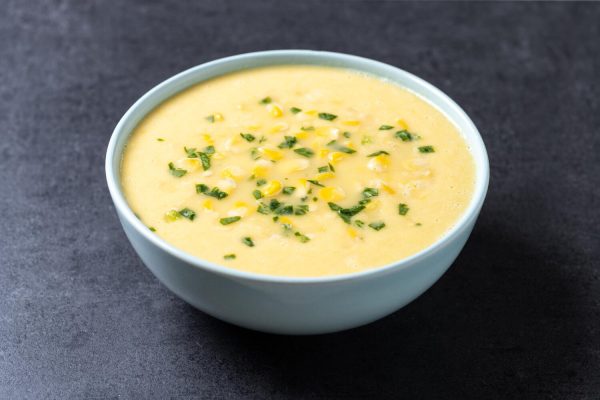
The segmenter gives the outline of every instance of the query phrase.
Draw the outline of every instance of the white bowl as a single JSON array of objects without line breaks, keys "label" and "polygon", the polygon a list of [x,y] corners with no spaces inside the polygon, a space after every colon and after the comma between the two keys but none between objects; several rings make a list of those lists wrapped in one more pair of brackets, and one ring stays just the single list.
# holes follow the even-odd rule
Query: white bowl
[{"label": "white bowl", "polygon": [[[315,334],[333,332],[356,327],[379,319],[401,308],[426,291],[448,269],[463,247],[471,232],[486,195],[489,177],[489,166],[485,146],[474,124],[461,108],[445,94],[427,82],[401,69],[369,59],[338,53],[301,50],[280,50],[244,54],[225,58],[200,65],[178,74],[155,87],[139,99],[124,115],[114,130],[108,146],[106,158],[106,173],[108,186],[123,228],[132,245],[144,263],[163,284],[185,301],[208,314],[233,324],[260,331],[285,334]],[[382,267],[352,274],[311,278],[282,277],[243,272],[190,255],[166,242],[150,231],[134,214],[126,202],[120,186],[120,164],[124,148],[131,133],[142,118],[163,101],[183,90],[202,81],[243,69],[282,64],[301,64],[333,66],[361,71],[386,79],[410,90],[428,101],[444,113],[457,127],[466,140],[476,163],[476,181],[473,197],[465,212],[452,229],[432,245],[412,256]]]}]

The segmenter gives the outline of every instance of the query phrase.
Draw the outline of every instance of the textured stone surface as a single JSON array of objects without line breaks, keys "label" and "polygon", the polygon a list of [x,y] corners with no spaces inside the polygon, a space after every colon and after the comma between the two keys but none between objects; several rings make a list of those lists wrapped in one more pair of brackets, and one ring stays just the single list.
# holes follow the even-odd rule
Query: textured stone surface
[{"label": "textured stone surface", "polygon": [[[600,391],[600,133],[600,5],[564,3],[492,3],[302,2],[150,2],[56,1],[32,2],[5,0],[0,15],[0,335],[0,398],[399,398],[597,398]],[[472,238],[453,267],[427,294],[388,318],[354,331],[318,337],[278,337],[243,330],[217,321],[183,303],[157,282],[136,257],[119,226],[104,180],[103,157],[111,131],[125,110],[150,87],[185,68],[220,57],[258,49],[305,48],[341,51],[370,57],[407,69],[437,85],[466,109],[481,131],[490,153],[492,176],[488,199]]]}]

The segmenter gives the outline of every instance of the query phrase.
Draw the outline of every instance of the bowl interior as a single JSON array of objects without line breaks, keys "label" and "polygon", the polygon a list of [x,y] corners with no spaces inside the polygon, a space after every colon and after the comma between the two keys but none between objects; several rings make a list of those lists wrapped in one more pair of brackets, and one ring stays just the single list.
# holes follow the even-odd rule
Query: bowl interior
[{"label": "bowl interior", "polygon": [[[107,182],[112,198],[119,213],[146,238],[164,250],[200,268],[208,268],[218,273],[232,275],[248,279],[267,281],[304,282],[329,281],[348,279],[380,272],[390,268],[399,268],[408,265],[441,247],[477,216],[485,198],[489,177],[489,165],[485,146],[477,129],[465,112],[449,97],[429,83],[407,72],[387,64],[360,57],[338,53],[304,50],[277,50],[238,55],[217,60],[197,66],[180,73],[156,86],[139,99],[126,113],[118,123],[109,142],[106,158],[106,168]],[[120,179],[120,165],[123,151],[131,133],[138,124],[147,114],[164,101],[181,91],[203,81],[240,70],[258,67],[287,64],[295,64],[329,66],[350,69],[376,76],[401,86],[415,93],[430,103],[447,116],[456,126],[465,139],[476,164],[476,181],[472,199],[465,212],[452,228],[432,245],[416,254],[388,265],[350,274],[311,278],[301,278],[285,277],[249,273],[212,263],[190,255],[174,247],[150,232],[137,218],[129,207],[121,190]]]}]

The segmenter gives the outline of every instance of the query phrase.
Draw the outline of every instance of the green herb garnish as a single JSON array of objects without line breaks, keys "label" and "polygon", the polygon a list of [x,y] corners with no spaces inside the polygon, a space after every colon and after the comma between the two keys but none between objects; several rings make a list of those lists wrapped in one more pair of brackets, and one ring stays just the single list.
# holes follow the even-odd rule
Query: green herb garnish
[{"label": "green herb garnish", "polygon": [[362,195],[364,199],[369,199],[367,198],[375,197],[379,195],[379,193],[378,189],[374,188],[366,188],[362,191]]},{"label": "green herb garnish", "polygon": [[292,107],[291,109],[290,107],[290,111],[294,114],[296,114],[302,111],[302,110],[296,107]]},{"label": "green herb garnish", "polygon": [[407,214],[409,210],[409,207],[406,205],[408,204],[400,203],[398,207],[399,215],[401,215],[403,216]]},{"label": "green herb garnish", "polygon": [[345,138],[349,138],[351,137],[351,133],[347,131],[345,131],[344,133],[343,131],[343,135]]},{"label": "green herb garnish", "polygon": [[422,146],[418,148],[419,152],[424,153],[434,153],[435,151],[434,147],[429,145],[427,146]]},{"label": "green herb garnish", "polygon": [[235,259],[236,259],[236,255],[234,254],[226,254],[228,255],[224,255],[224,259],[228,260]]},{"label": "green herb garnish", "polygon": [[157,141],[162,142],[164,142],[166,140],[162,138],[157,138]]},{"label": "green herb garnish", "polygon": [[390,154],[386,151],[381,150],[376,152],[375,152],[368,155],[367,157],[373,157],[384,154],[387,155],[389,155]]},{"label": "green herb garnish", "polygon": [[267,138],[265,136],[261,136],[261,137],[258,142],[260,144],[267,141]]},{"label": "green herb garnish", "polygon": [[240,136],[246,140],[248,142],[253,142],[255,140],[255,136],[249,133],[240,133]]},{"label": "green herb garnish", "polygon": [[270,214],[271,210],[270,210],[269,206],[263,203],[260,203],[257,209],[257,212],[265,215]]},{"label": "green herb garnish", "polygon": [[366,135],[361,139],[361,144],[364,145],[372,143],[372,138],[370,136]]},{"label": "green herb garnish", "polygon": [[393,129],[393,126],[389,125],[381,125],[379,128],[379,130],[389,130]]},{"label": "green herb garnish", "polygon": [[216,186],[211,189],[206,185],[204,184],[197,184],[196,187],[196,193],[216,198],[220,200],[228,196],[227,192],[222,191],[217,187]]},{"label": "green herb garnish", "polygon": [[328,172],[330,170],[329,166],[323,166],[318,168],[318,172],[321,173]]},{"label": "green herb garnish", "polygon": [[315,128],[313,126],[309,126],[307,127],[301,127],[300,129],[303,131],[313,131]]},{"label": "green herb garnish", "polygon": [[284,141],[277,146],[282,149],[286,148],[290,148],[291,149],[297,142],[297,138],[293,136],[284,136]]},{"label": "green herb garnish", "polygon": [[380,221],[376,222],[375,222],[368,224],[368,226],[377,231],[378,231],[384,228],[385,227],[385,223]]},{"label": "green herb garnish", "polygon": [[254,190],[252,193],[255,199],[257,199],[257,200],[263,197],[263,195],[261,191],[259,190]]},{"label": "green herb garnish", "polygon": [[149,230],[153,232],[156,232],[156,228],[152,227],[149,227]]},{"label": "green herb garnish", "polygon": [[292,205],[285,205],[281,204],[283,205],[274,210],[275,213],[279,215],[290,215],[294,213],[294,209]]},{"label": "green herb garnish", "polygon": [[170,173],[174,176],[176,177],[180,177],[184,176],[187,172],[187,170],[178,168],[177,169],[171,161],[168,165]]},{"label": "green herb garnish", "polygon": [[255,148],[252,148],[250,152],[252,160],[257,160],[261,158],[261,157],[260,153],[258,149],[254,147]]},{"label": "green herb garnish", "polygon": [[335,211],[345,222],[349,224],[351,222],[351,218],[355,215],[361,212],[365,208],[364,204],[359,203],[359,204],[354,206],[350,208],[344,208],[332,202],[328,202],[328,205],[332,211]]},{"label": "green herb garnish", "polygon": [[301,216],[301,215],[305,215],[309,210],[309,209],[308,205],[302,204],[303,205],[299,205],[295,206],[294,211],[294,215]]},{"label": "green herb garnish", "polygon": [[311,240],[310,239],[310,238],[303,234],[297,231],[293,234],[300,240],[301,243],[305,243]]},{"label": "green herb garnish", "polygon": [[308,148],[297,148],[299,149],[294,149],[294,152],[305,157],[309,158],[313,156],[314,156],[314,151]]},{"label": "green herb garnish", "polygon": [[190,220],[191,221],[193,221],[196,215],[196,213],[192,210],[188,208],[185,208],[177,212],[181,215],[181,216]]},{"label": "green herb garnish", "polygon": [[258,103],[265,105],[268,104],[270,104],[272,101],[271,97],[268,96],[264,98]]},{"label": "green herb garnish", "polygon": [[242,218],[239,216],[233,216],[231,217],[222,218],[218,221],[223,225],[228,225],[236,222],[240,220]]},{"label": "green herb garnish", "polygon": [[336,150],[344,153],[351,154],[355,153],[356,151],[348,147],[341,145],[336,142],[336,140],[333,140],[329,142],[326,144]]},{"label": "green herb garnish", "polygon": [[330,163],[328,163],[328,166],[331,172],[335,172],[335,170],[332,164]]},{"label": "green herb garnish", "polygon": [[413,134],[406,130],[400,130],[402,131],[398,131],[395,133],[395,137],[400,139],[405,142],[413,141],[419,139],[420,137],[419,135]]},{"label": "green herb garnish", "polygon": [[215,147],[212,145],[208,145],[204,150],[205,153],[209,155],[213,155],[215,152]]},{"label": "green herb garnish", "polygon": [[260,187],[261,186],[265,185],[268,182],[264,179],[260,179],[256,181],[256,185]]},{"label": "green herb garnish", "polygon": [[248,237],[244,237],[243,239],[242,237],[242,243],[248,246],[249,247],[254,247],[255,245],[252,239],[253,238]]},{"label": "green herb garnish", "polygon": [[210,156],[207,154],[203,152],[199,152],[198,154],[202,164],[203,168],[203,170],[207,170],[210,169],[211,165],[211,163]]},{"label": "green herb garnish", "polygon": [[318,114],[319,118],[329,121],[332,121],[336,119],[337,117],[338,116],[333,114],[327,113],[320,113]]},{"label": "green herb garnish", "polygon": [[313,184],[320,187],[325,187],[325,186],[316,180],[306,180],[309,182],[312,184]]},{"label": "green herb garnish", "polygon": [[215,119],[214,115],[210,115],[205,118],[208,122],[213,123],[215,122]]},{"label": "green herb garnish", "polygon": [[282,189],[282,193],[285,195],[289,195],[293,194],[293,193],[296,189],[296,188],[291,186],[287,186]]},{"label": "green herb garnish", "polygon": [[355,220],[354,223],[357,227],[361,228],[364,227],[365,223],[363,221],[359,220]]}]

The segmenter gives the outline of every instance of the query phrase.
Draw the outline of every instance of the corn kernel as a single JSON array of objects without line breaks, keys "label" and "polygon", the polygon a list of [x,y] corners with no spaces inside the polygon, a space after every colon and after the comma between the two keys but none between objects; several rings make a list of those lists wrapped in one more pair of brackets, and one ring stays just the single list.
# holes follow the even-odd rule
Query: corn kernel
[{"label": "corn kernel", "polygon": [[332,127],[318,127],[320,128],[316,128],[315,132],[318,136],[323,137],[324,137],[330,140],[334,140],[338,138],[339,134],[339,129]]},{"label": "corn kernel", "polygon": [[390,161],[389,156],[385,155],[386,154],[382,154],[371,158],[368,163],[367,166],[370,170],[377,172],[381,172],[385,170],[389,167],[390,163]]},{"label": "corn kernel", "polygon": [[360,121],[358,120],[345,120],[347,121],[342,121],[342,124],[349,126],[356,126],[360,125]]},{"label": "corn kernel", "polygon": [[335,165],[345,158],[346,156],[346,154],[341,152],[332,152],[327,155],[329,162]]},{"label": "corn kernel", "polygon": [[206,200],[202,202],[202,207],[207,210],[212,210],[214,209],[212,201],[209,199]]},{"label": "corn kernel", "polygon": [[259,148],[259,151],[267,158],[273,161],[276,161],[282,159],[284,155],[283,152],[278,150],[266,148]]},{"label": "corn kernel", "polygon": [[202,134],[202,137],[205,142],[209,145],[213,145],[214,143],[214,141],[211,135],[209,134]]},{"label": "corn kernel", "polygon": [[328,155],[330,151],[327,149],[324,148],[319,150],[319,157],[323,158],[328,156],[326,155]]},{"label": "corn kernel", "polygon": [[388,185],[384,183],[381,186],[383,190],[384,190],[390,194],[395,194],[396,192],[393,188]]},{"label": "corn kernel", "polygon": [[311,109],[312,110],[308,110],[304,112],[305,114],[310,115],[315,115],[319,112],[317,110]]},{"label": "corn kernel", "polygon": [[404,119],[398,119],[397,122],[398,125],[401,129],[408,130],[408,125],[405,121]]},{"label": "corn kernel", "polygon": [[294,136],[298,139],[305,139],[309,137],[309,131],[301,131],[294,134]]},{"label": "corn kernel", "polygon": [[293,225],[293,221],[288,217],[284,216],[282,216],[279,218],[279,222],[283,223],[281,224],[286,224]]},{"label": "corn kernel", "polygon": [[315,180],[320,181],[322,181],[334,178],[335,176],[336,175],[332,172],[322,172],[324,173],[320,173],[315,176]]},{"label": "corn kernel", "polygon": [[164,218],[166,222],[173,222],[181,217],[181,216],[177,210],[171,210],[164,214]]},{"label": "corn kernel", "polygon": [[266,177],[272,165],[272,163],[268,161],[264,160],[258,160],[252,170],[252,174],[257,178],[262,178]]},{"label": "corn kernel", "polygon": [[217,121],[223,121],[224,119],[223,115],[220,113],[215,113],[214,115],[213,113],[214,120]]},{"label": "corn kernel", "polygon": [[273,181],[269,181],[261,191],[263,195],[263,196],[268,197],[275,196],[281,192],[282,186],[280,182],[276,180],[271,180]]},{"label": "corn kernel", "polygon": [[353,238],[357,238],[358,236],[358,234],[356,230],[350,227],[348,227],[347,230],[348,234]]},{"label": "corn kernel", "polygon": [[269,104],[267,107],[268,112],[274,117],[277,118],[282,116],[283,114],[282,109],[277,105],[273,104]]},{"label": "corn kernel", "polygon": [[318,194],[321,199],[328,202],[341,200],[345,198],[345,193],[342,188],[331,186],[327,187],[325,187],[321,189],[320,189]]},{"label": "corn kernel", "polygon": [[370,211],[374,210],[379,207],[380,203],[379,200],[375,199],[365,205],[365,209]]},{"label": "corn kernel", "polygon": [[288,129],[289,129],[289,125],[285,123],[280,123],[275,125],[270,129],[270,133],[275,133],[284,131]]},{"label": "corn kernel", "polygon": [[245,176],[244,171],[240,168],[236,166],[232,166],[232,167],[225,168],[221,173],[221,177],[235,179],[233,180],[239,181]]}]

